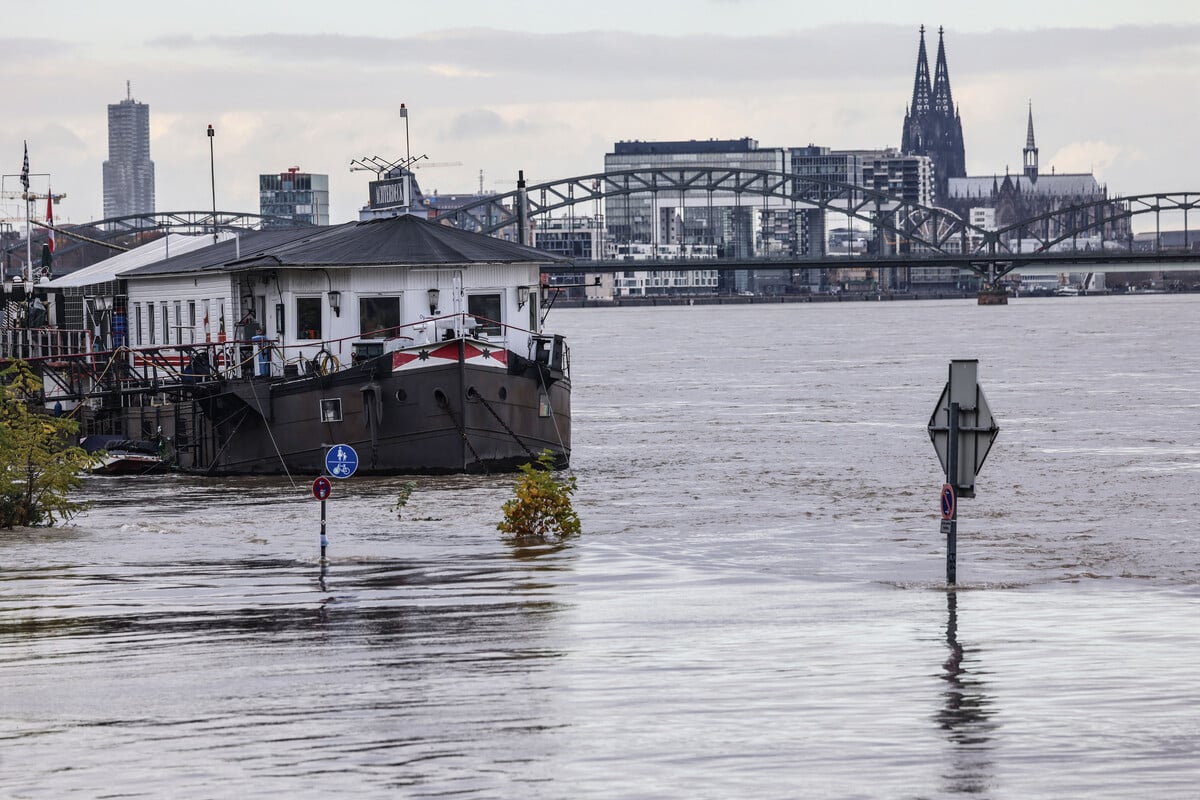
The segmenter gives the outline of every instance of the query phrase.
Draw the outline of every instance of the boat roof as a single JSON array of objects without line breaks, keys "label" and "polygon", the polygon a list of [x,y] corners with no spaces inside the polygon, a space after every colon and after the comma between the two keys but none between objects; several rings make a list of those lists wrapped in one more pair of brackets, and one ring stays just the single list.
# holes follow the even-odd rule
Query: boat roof
[{"label": "boat roof", "polygon": [[[117,254],[50,281],[49,286],[53,288],[75,288],[100,284],[111,281],[127,272],[149,264],[158,262],[169,256],[174,257],[211,246],[211,234],[196,235],[173,233],[140,246]],[[230,233],[221,233],[224,238],[232,237]]]},{"label": "boat roof", "polygon": [[370,266],[464,266],[476,263],[539,264],[567,260],[558,256],[526,246],[428,221],[411,214],[324,227],[246,232],[237,239],[211,245],[207,248],[150,264],[127,273],[124,277],[133,278],[204,271],[238,271],[276,267],[315,268]]}]

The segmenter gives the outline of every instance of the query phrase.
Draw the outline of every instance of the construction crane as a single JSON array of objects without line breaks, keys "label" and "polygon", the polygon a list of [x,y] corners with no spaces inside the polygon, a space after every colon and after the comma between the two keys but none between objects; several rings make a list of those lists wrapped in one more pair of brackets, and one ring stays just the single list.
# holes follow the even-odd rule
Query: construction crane
[{"label": "construction crane", "polygon": [[0,193],[0,198],[9,199],[17,199],[31,201],[50,199],[55,205],[59,204],[61,200],[67,197],[66,193],[56,194],[37,194],[32,192],[16,191],[4,191]]},{"label": "construction crane", "polygon": [[[20,200],[31,203],[37,201],[50,199],[57,206],[63,198],[67,197],[66,193],[52,194],[43,194],[21,191],[1,191],[0,199],[11,200]],[[22,221],[24,217],[5,217],[0,217],[0,219],[6,224]],[[31,225],[47,228],[51,227],[36,219],[29,219]],[[57,227],[52,229],[58,231]]]}]

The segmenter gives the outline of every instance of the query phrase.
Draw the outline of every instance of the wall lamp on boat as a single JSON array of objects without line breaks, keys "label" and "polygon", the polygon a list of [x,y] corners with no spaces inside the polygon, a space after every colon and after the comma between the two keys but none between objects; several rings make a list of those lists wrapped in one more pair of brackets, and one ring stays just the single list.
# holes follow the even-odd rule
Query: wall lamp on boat
[{"label": "wall lamp on boat", "polygon": [[22,276],[5,273],[3,280],[3,294],[6,302],[9,297],[22,298],[25,293],[24,282]]},{"label": "wall lamp on boat", "polygon": [[518,311],[529,301],[530,293],[530,288],[527,286],[519,286],[517,289],[517,293]]},{"label": "wall lamp on boat", "polygon": [[340,291],[336,290],[329,290],[327,293],[328,302],[331,309],[336,316],[340,317]]},{"label": "wall lamp on boat", "polygon": [[427,297],[429,305],[430,314],[435,315],[439,306],[440,298],[440,290],[436,288],[432,288],[427,291]]}]

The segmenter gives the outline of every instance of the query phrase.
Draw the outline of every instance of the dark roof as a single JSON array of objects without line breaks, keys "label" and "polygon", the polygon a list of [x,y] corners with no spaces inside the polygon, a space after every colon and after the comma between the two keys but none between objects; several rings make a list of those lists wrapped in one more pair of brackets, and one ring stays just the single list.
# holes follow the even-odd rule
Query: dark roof
[{"label": "dark roof", "polygon": [[410,215],[406,215],[325,227],[249,232],[241,237],[236,256],[234,241],[223,242],[204,249],[131,271],[124,277],[134,277],[206,270],[239,270],[269,267],[327,267],[373,265],[427,266],[432,265],[462,265],[474,263],[545,263],[567,260],[547,252],[435,223]]},{"label": "dark roof", "polygon": [[738,140],[720,140],[656,141],[623,141],[615,143],[612,155],[682,154],[707,154],[756,151],[758,147],[757,140],[746,137]]},{"label": "dark roof", "polygon": [[230,239],[199,249],[158,261],[123,273],[122,278],[192,272],[209,269],[220,269],[232,262],[248,255],[260,253],[301,238],[314,236],[327,229],[311,227],[253,231],[247,231],[238,235],[237,239]]}]

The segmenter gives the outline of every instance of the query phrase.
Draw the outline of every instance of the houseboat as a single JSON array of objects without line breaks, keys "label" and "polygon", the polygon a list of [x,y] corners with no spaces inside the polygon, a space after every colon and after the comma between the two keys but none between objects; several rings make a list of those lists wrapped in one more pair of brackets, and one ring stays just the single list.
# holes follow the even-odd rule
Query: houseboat
[{"label": "houseboat", "polygon": [[348,443],[359,453],[358,474],[424,474],[510,470],[549,450],[561,467],[569,462],[571,435],[569,351],[563,337],[543,330],[540,266],[559,259],[533,248],[442,225],[406,213],[323,227],[249,231],[201,246],[177,244],[173,252],[115,275],[58,279],[44,289],[60,295],[56,307],[77,326],[6,334],[2,358],[25,358],[44,374],[47,405],[58,404],[80,420],[83,434],[161,441],[173,468],[205,474],[321,474],[329,446]]}]

